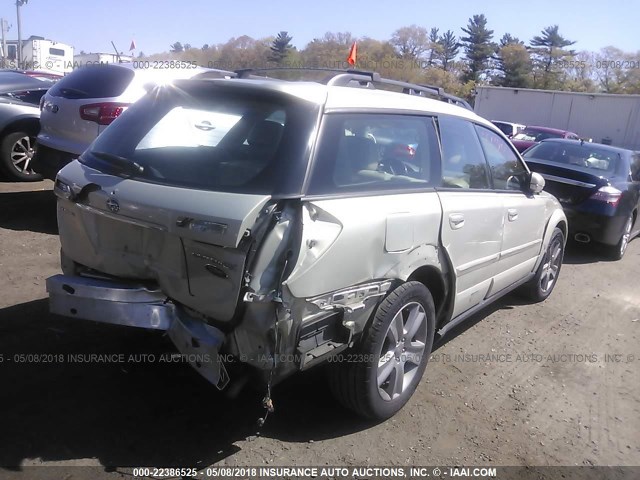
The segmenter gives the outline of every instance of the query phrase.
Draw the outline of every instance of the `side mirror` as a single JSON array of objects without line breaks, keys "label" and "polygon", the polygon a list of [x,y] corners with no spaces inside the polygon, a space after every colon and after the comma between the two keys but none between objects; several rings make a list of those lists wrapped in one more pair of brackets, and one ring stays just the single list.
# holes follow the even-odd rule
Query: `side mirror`
[{"label": "side mirror", "polygon": [[536,172],[532,172],[530,178],[529,185],[529,189],[533,194],[540,193],[544,188],[545,184],[545,180],[540,174]]}]

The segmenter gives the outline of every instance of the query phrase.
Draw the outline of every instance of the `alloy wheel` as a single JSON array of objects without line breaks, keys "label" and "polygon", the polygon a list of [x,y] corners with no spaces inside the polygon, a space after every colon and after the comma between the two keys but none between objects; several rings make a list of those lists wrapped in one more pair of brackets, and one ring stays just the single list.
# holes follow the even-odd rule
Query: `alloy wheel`
[{"label": "alloy wheel", "polygon": [[543,293],[549,292],[553,287],[558,276],[562,261],[562,238],[556,237],[551,241],[544,259],[543,270],[540,279],[540,288]]},{"label": "alloy wheel", "polygon": [[30,167],[30,163],[34,155],[34,151],[31,138],[28,136],[24,136],[16,141],[12,147],[10,155],[13,166],[19,172],[26,174],[32,174],[33,172]]},{"label": "alloy wheel", "polygon": [[411,302],[401,308],[392,320],[388,327],[378,363],[377,374],[378,391],[383,400],[390,401],[397,397],[410,387],[424,355],[427,338],[427,319],[424,307],[419,302]]},{"label": "alloy wheel", "polygon": [[627,220],[623,234],[620,241],[619,256],[622,257],[626,250],[629,242],[632,226],[632,217],[630,216]]}]

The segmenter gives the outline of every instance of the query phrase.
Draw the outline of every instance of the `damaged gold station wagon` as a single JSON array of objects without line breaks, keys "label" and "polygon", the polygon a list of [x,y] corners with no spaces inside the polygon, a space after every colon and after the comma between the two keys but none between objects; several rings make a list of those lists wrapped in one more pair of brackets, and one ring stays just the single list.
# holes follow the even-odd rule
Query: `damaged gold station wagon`
[{"label": "damaged gold station wagon", "polygon": [[382,79],[372,72],[339,71],[320,82],[274,80],[246,71],[231,79],[187,80],[156,88],[117,119],[79,158],[60,171],[55,182],[63,273],[46,280],[52,313],[119,325],[164,330],[197,371],[221,390],[226,387],[238,362],[250,368],[267,388],[291,374],[331,360],[330,383],[338,398],[347,406],[367,417],[386,418],[398,411],[412,395],[424,373],[434,338],[517,286],[535,301],[545,300],[558,280],[568,223],[556,198],[542,191],[545,180],[530,171],[504,135],[489,122],[457,104],[465,103],[437,89]]}]

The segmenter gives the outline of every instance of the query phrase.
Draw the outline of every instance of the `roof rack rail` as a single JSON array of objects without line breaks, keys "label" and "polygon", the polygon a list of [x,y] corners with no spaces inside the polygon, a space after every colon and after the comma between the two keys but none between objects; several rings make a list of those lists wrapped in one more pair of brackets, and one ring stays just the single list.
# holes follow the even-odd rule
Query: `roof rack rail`
[{"label": "roof rack rail", "polygon": [[380,73],[369,71],[320,68],[274,67],[272,68],[263,68],[255,69],[249,68],[236,70],[237,78],[259,78],[266,79],[270,78],[258,74],[276,71],[295,71],[328,72],[333,74],[327,76],[321,83],[331,86],[355,86],[367,88],[375,88],[375,83],[386,85],[394,86],[402,88],[402,93],[424,97],[428,95],[434,96],[448,103],[454,104],[470,110],[473,110],[469,103],[465,100],[461,98],[447,93],[440,87],[428,85],[416,84],[381,77]]}]

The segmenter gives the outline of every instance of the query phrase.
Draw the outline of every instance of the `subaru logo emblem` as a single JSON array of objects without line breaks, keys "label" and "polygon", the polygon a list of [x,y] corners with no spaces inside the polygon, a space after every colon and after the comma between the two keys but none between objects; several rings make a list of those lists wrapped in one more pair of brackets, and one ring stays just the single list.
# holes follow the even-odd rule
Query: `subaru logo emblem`
[{"label": "subaru logo emblem", "polygon": [[51,112],[55,114],[56,113],[59,111],[59,107],[56,105],[52,105],[51,110]]},{"label": "subaru logo emblem", "polygon": [[120,210],[120,207],[118,202],[116,199],[112,197],[108,199],[106,203],[107,207],[111,212],[116,213]]}]

